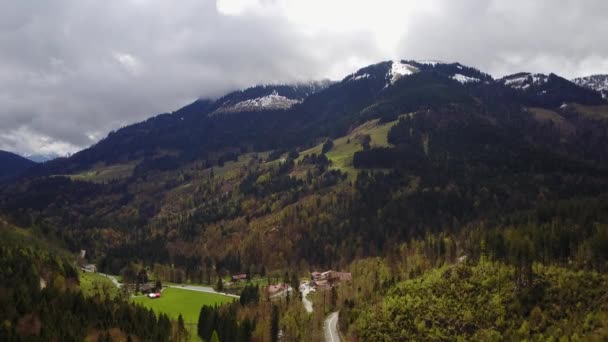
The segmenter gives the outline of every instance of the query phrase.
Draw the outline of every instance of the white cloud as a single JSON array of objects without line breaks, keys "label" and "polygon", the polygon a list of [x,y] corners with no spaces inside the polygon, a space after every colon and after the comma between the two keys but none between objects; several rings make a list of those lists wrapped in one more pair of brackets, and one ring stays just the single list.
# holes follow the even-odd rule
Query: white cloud
[{"label": "white cloud", "polygon": [[111,130],[161,112],[174,110],[200,96],[215,97],[233,89],[260,83],[329,78],[338,79],[362,66],[392,58],[433,59],[462,62],[497,75],[519,71],[556,72],[568,77],[608,72],[608,45],[603,44],[602,37],[608,36],[608,3],[604,0],[565,0],[556,5],[554,1],[444,0],[378,0],[374,1],[326,0],[183,0],[178,3],[164,0],[116,0],[98,1],[58,0],[51,2],[22,0],[0,2],[0,148],[25,153],[38,153],[42,150],[73,151],[88,146]]}]

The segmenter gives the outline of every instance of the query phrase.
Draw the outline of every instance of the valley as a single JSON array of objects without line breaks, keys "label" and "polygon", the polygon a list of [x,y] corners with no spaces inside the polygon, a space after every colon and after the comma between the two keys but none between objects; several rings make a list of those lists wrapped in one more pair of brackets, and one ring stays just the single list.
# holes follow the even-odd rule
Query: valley
[{"label": "valley", "polygon": [[[3,341],[32,335],[41,338],[144,340],[299,341],[502,340],[600,340],[607,336],[608,294],[608,135],[607,104],[601,93],[556,75],[521,73],[498,79],[464,64],[403,60],[381,62],[361,69],[337,82],[258,86],[227,94],[215,100],[200,99],[178,110],[118,129],[86,150],[27,168],[0,185],[0,214],[3,229],[2,264],[13,273],[3,279],[0,300],[19,309],[1,315]],[[70,303],[92,311],[71,328],[75,317],[65,316],[56,329],[45,330]],[[30,263],[40,265],[22,274],[23,289],[11,277]],[[61,305],[47,309],[50,298],[60,298]]]}]

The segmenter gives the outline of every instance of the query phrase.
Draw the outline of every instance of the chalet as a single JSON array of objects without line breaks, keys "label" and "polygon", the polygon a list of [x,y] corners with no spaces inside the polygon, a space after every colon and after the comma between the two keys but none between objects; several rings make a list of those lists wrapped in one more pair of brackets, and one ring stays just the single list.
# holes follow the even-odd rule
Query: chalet
[{"label": "chalet", "polygon": [[278,284],[274,285],[270,285],[267,287],[267,291],[270,298],[276,298],[281,297],[287,293],[291,292],[292,290],[291,286],[287,284]]},{"label": "chalet", "polygon": [[328,280],[322,279],[315,281],[312,282],[312,286],[315,288],[322,289],[328,289],[332,286],[331,285]]},{"label": "chalet", "polygon": [[352,281],[352,274],[349,272],[338,272],[329,270],[321,273],[316,271],[311,273],[311,279],[312,277],[311,285],[315,287],[322,288],[320,289],[328,288],[340,282]]},{"label": "chalet", "polygon": [[269,285],[267,289],[268,294],[272,296],[273,295],[275,295],[283,291],[287,288],[287,285],[285,284],[277,284],[275,285]]},{"label": "chalet", "polygon": [[151,292],[155,290],[155,284],[149,282],[140,285],[140,290],[142,293],[146,293]]},{"label": "chalet", "polygon": [[235,274],[237,275],[233,275],[232,278],[233,282],[237,282],[247,280],[248,277],[247,274]]}]

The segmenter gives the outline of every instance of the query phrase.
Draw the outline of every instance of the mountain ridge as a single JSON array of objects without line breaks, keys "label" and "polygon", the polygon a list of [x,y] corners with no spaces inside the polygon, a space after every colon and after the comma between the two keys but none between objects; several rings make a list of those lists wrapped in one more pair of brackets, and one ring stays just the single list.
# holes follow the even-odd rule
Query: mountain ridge
[{"label": "mountain ridge", "polygon": [[19,155],[14,153],[0,150],[0,182],[3,181],[9,180],[18,176],[26,171],[30,168],[37,164],[37,163]]}]

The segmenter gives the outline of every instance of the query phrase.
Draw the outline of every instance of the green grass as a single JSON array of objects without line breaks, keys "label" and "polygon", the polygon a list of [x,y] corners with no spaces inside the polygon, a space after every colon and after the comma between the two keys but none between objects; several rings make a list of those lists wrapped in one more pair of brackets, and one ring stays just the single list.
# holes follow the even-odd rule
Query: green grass
[{"label": "green grass", "polygon": [[232,302],[235,298],[217,294],[194,291],[176,288],[164,288],[161,298],[151,299],[145,296],[132,297],[132,301],[152,309],[155,313],[164,313],[173,319],[177,319],[181,313],[186,323],[197,324],[200,310],[203,305],[219,305]]},{"label": "green grass", "polygon": [[82,272],[79,276],[80,283],[80,287],[84,294],[89,296],[93,296],[102,293],[102,289],[106,289],[111,297],[115,297],[118,293],[118,289],[110,279],[97,273]]},{"label": "green grass", "polygon": [[71,179],[101,183],[106,182],[112,180],[130,177],[132,174],[137,162],[131,162],[131,163],[111,165],[107,166],[104,165],[95,167],[90,170],[85,171],[76,174],[68,175]]},{"label": "green grass", "polygon": [[237,299],[217,294],[194,291],[176,288],[164,288],[161,298],[153,299],[143,296],[133,297],[131,301],[152,309],[157,314],[162,313],[166,314],[172,319],[176,320],[181,313],[190,336],[190,341],[201,341],[196,332],[200,310],[203,305],[219,305],[229,303]]},{"label": "green grass", "polygon": [[[363,149],[361,145],[356,138],[361,135],[370,135],[371,139],[370,147],[383,147],[390,146],[387,137],[389,131],[398,121],[396,120],[388,123],[380,124],[378,119],[365,123],[351,131],[348,135],[334,140],[334,145],[332,149],[326,153],[327,158],[332,162],[331,168],[339,170],[348,174],[350,180],[356,176],[357,171],[353,166],[353,157],[355,153]],[[322,150],[322,143],[310,149],[302,152],[300,158],[306,155],[313,154],[320,154]]]}]

